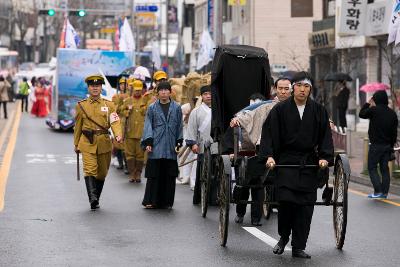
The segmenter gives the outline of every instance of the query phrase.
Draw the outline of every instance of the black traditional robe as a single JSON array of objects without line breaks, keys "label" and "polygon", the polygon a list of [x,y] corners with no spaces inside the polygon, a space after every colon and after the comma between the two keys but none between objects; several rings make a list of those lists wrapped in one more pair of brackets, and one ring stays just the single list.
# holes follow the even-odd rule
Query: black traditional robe
[{"label": "black traditional robe", "polygon": [[[267,119],[263,126],[259,155],[265,163],[268,157],[273,157],[276,163],[282,165],[294,164],[305,165],[317,165],[320,159],[328,160],[329,166],[333,166],[334,154],[333,143],[331,133],[328,114],[325,108],[321,105],[310,99],[307,100],[302,119],[301,118],[295,102],[293,96],[285,101],[279,103],[271,110]],[[276,173],[276,178],[274,182],[277,188],[277,200],[293,202],[299,204],[305,204],[316,200],[316,193],[318,186],[317,168],[277,168]]]}]

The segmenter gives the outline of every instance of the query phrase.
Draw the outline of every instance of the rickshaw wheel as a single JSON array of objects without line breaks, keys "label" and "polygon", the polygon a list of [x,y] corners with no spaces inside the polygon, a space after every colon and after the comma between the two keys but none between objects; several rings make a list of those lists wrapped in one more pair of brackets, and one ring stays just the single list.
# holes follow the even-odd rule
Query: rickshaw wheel
[{"label": "rickshaw wheel", "polygon": [[267,221],[270,217],[272,213],[272,207],[271,203],[273,200],[273,185],[266,185],[265,188],[265,194],[263,206],[263,214],[266,220],[267,218]]},{"label": "rickshaw wheel", "polygon": [[208,207],[209,193],[210,189],[211,177],[211,163],[212,165],[211,158],[211,153],[209,148],[205,146],[204,155],[204,159],[203,159],[201,175],[200,181],[201,185],[201,213],[203,218],[205,218],[207,213]]},{"label": "rickshaw wheel", "polygon": [[218,167],[219,188],[218,197],[220,207],[219,222],[220,245],[224,247],[226,246],[228,236],[229,218],[230,199],[231,189],[231,163],[229,157],[224,155],[219,158]]},{"label": "rickshaw wheel", "polygon": [[334,179],[334,185],[333,214],[333,220],[336,242],[336,246],[338,249],[342,249],[345,239],[347,222],[348,200],[348,179],[347,175],[344,170],[342,160],[337,159],[336,164],[336,173]]}]

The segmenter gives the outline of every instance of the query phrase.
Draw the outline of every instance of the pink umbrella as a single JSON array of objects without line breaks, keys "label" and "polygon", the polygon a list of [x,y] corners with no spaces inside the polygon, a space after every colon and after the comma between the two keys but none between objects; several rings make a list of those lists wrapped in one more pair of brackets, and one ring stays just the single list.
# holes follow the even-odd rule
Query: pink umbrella
[{"label": "pink umbrella", "polygon": [[360,91],[367,92],[365,93],[370,92],[381,91],[390,89],[390,86],[386,84],[382,83],[374,82],[372,83],[366,84],[361,87],[360,90]]}]

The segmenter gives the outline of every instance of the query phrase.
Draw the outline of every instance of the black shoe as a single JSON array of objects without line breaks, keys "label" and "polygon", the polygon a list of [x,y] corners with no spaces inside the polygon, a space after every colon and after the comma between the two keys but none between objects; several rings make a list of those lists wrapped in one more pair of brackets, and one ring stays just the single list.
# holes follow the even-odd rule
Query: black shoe
[{"label": "black shoe", "polygon": [[242,216],[237,215],[234,220],[236,222],[234,223],[242,224],[243,222],[244,217]]},{"label": "black shoe", "polygon": [[252,218],[251,223],[253,226],[262,226],[261,221],[260,223],[260,219],[256,218],[258,219]]},{"label": "black shoe", "polygon": [[308,254],[304,252],[306,251],[299,249],[297,249],[293,248],[292,251],[292,257],[300,258],[309,259],[312,257]]},{"label": "black shoe", "polygon": [[274,254],[281,255],[284,251],[285,247],[289,240],[290,239],[286,239],[280,238],[280,239],[276,245],[274,246],[273,251]]}]

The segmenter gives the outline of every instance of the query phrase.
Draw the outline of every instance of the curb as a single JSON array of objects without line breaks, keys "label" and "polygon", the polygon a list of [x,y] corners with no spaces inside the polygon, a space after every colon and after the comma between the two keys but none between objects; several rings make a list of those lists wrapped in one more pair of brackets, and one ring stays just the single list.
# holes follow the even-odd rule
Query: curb
[{"label": "curb", "polygon": [[[365,176],[360,174],[361,175],[351,175],[350,177],[350,181],[356,183],[364,185],[369,187],[372,188],[371,182],[369,178],[370,177]],[[394,184],[393,179],[392,177],[391,181],[389,193],[397,195],[400,195],[400,186],[399,182],[396,181]]]}]

